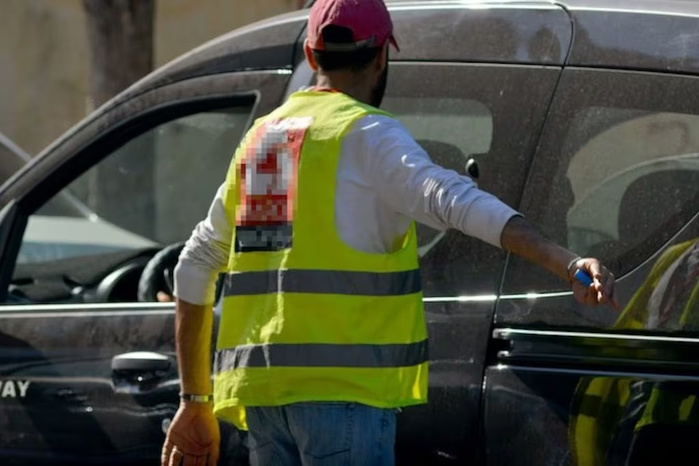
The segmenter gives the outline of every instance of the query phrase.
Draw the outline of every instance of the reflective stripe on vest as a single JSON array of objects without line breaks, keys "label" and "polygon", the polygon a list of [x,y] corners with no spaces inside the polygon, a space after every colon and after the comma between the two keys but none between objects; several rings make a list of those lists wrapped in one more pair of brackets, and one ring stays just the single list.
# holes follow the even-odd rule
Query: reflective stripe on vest
[{"label": "reflective stripe on vest", "polygon": [[226,275],[223,286],[223,296],[239,296],[282,292],[287,293],[310,293],[373,296],[388,296],[413,294],[421,291],[421,282],[419,269],[388,273],[344,271],[314,270],[293,269],[295,270],[274,270],[250,272],[232,273]]},{"label": "reflective stripe on vest", "polygon": [[428,357],[428,350],[427,339],[417,343],[372,345],[368,344],[285,344],[245,345],[230,349],[219,351],[216,358],[216,370],[256,367],[362,367],[371,368],[413,366],[426,362]]}]

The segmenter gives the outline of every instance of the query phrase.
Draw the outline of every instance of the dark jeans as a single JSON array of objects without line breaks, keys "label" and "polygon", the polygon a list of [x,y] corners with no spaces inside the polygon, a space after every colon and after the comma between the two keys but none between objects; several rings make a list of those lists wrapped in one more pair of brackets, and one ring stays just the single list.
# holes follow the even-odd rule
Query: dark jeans
[{"label": "dark jeans", "polygon": [[293,404],[279,407],[247,407],[246,412],[249,430],[247,441],[250,452],[250,462],[252,466],[286,465],[307,466],[342,466],[351,465],[374,466],[394,466],[394,449],[396,429],[396,410],[375,408],[356,403],[338,402],[314,402]]}]

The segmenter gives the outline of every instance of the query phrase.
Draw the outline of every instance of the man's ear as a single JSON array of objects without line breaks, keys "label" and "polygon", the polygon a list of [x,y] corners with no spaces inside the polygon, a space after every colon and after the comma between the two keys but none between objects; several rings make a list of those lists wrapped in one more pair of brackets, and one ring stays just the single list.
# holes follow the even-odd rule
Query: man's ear
[{"label": "man's ear", "polygon": [[314,72],[318,72],[318,66],[315,60],[312,49],[311,49],[307,39],[305,39],[304,42],[304,53],[305,55],[309,65]]},{"label": "man's ear", "polygon": [[379,74],[383,73],[385,67],[388,66],[387,57],[388,59],[388,49],[389,45],[388,40],[381,48],[379,53],[376,58],[375,65],[375,71]]}]

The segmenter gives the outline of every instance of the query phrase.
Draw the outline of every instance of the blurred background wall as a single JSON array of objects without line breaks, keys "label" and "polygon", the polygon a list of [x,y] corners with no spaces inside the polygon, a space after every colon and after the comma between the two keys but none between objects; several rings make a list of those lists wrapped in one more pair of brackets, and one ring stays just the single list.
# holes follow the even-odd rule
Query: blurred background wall
[{"label": "blurred background wall", "polygon": [[[0,0],[0,131],[33,156],[86,115],[89,107],[89,74],[90,70],[86,20],[81,0]],[[238,27],[272,16],[300,8],[306,0],[157,0],[154,46],[156,68],[196,46]]]}]

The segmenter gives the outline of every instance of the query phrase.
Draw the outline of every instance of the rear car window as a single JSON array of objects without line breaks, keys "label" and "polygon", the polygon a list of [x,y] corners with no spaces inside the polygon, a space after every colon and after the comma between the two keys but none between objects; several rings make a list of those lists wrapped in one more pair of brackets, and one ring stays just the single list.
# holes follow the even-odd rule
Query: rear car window
[{"label": "rear car window", "polygon": [[[645,262],[665,246],[699,211],[699,107],[687,96],[690,89],[699,85],[696,78],[610,71],[571,70],[566,73],[554,102],[532,170],[523,202],[522,211],[550,237],[580,255],[600,258],[617,276],[623,276]],[[535,271],[531,265],[518,258],[513,258],[510,277],[506,282],[506,292],[544,291],[565,288],[565,283],[552,276]]]},{"label": "rear car window", "polygon": [[[565,175],[557,177],[558,184],[569,183],[573,201],[566,214],[567,232],[567,245],[580,254],[614,260],[617,273],[627,272],[668,240],[697,211],[699,195],[699,116],[685,114],[626,109],[593,107],[580,111],[571,126],[563,153],[565,157],[571,154]],[[550,199],[554,203],[567,202],[563,196]],[[544,218],[545,223],[555,222],[554,218]],[[564,192],[564,186],[557,186],[560,192]],[[550,212],[558,210],[554,205]]]}]

